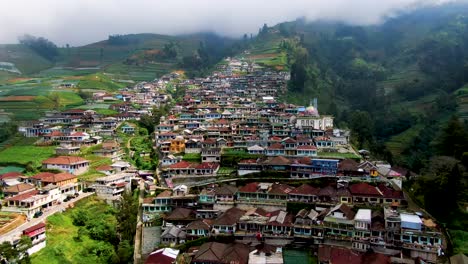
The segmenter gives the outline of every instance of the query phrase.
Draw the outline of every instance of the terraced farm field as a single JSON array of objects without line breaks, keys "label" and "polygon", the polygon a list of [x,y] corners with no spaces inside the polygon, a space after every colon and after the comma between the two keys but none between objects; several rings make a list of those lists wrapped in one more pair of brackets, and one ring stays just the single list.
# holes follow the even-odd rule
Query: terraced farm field
[{"label": "terraced farm field", "polygon": [[12,213],[4,212],[0,212],[0,235],[4,234],[23,224],[26,220],[26,217],[23,215]]}]

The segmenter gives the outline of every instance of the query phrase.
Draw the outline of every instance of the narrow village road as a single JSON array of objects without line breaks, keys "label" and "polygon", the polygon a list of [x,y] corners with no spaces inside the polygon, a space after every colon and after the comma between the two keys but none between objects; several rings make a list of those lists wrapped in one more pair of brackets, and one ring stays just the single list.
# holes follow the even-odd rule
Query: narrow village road
[{"label": "narrow village road", "polygon": [[69,205],[74,203],[82,199],[90,196],[94,194],[94,191],[89,193],[82,193],[77,197],[67,202],[65,202],[59,205],[55,205],[54,207],[43,210],[43,215],[37,218],[33,218],[33,219],[26,222],[20,226],[9,232],[5,234],[0,236],[0,243],[6,241],[13,242],[13,238],[14,239],[21,236],[23,230],[35,225],[46,220],[47,217],[56,213],[64,211],[68,208]]}]

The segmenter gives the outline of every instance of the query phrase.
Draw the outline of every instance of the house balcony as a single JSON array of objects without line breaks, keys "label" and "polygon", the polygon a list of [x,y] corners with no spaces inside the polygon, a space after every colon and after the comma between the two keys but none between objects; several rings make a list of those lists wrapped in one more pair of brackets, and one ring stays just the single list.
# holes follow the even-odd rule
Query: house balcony
[{"label": "house balcony", "polygon": [[411,243],[404,243],[402,247],[402,248],[412,250],[424,252],[437,253],[440,247],[439,245],[427,245]]}]

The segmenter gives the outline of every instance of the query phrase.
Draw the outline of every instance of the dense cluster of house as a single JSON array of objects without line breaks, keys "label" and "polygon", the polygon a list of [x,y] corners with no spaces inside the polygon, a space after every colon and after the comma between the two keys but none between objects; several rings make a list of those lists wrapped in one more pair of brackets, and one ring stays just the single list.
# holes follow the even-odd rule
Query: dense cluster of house
[{"label": "dense cluster of house", "polygon": [[[163,117],[160,124],[156,126],[155,143],[163,158],[161,163],[165,177],[196,176],[212,176],[216,175],[223,152],[238,151],[251,156],[266,157],[282,157],[292,159],[319,157],[321,153],[355,153],[348,145],[349,132],[333,128],[333,117],[319,114],[317,108],[317,100],[313,100],[311,106],[307,107],[281,103],[277,99],[286,89],[286,85],[289,75],[285,72],[254,71],[241,75],[232,74],[226,68],[204,79],[193,79],[185,80],[178,84],[177,89],[186,89],[184,100],[173,107],[168,116]],[[199,154],[201,160],[197,163],[182,162],[176,155]]]},{"label": "dense cluster of house", "polygon": [[3,202],[2,211],[20,213],[25,214],[28,218],[32,218],[43,210],[54,206],[66,200],[76,196],[82,192],[83,186],[78,181],[77,176],[68,172],[53,173],[49,172],[41,172],[31,176],[24,176],[20,173],[14,172],[0,175],[0,184],[4,187],[3,192],[5,196]]},{"label": "dense cluster of house", "polygon": [[[414,258],[418,257],[434,262],[442,247],[442,234],[432,220],[405,208],[406,202],[403,192],[383,183],[376,184],[360,183],[330,185],[320,188],[305,184],[295,187],[279,183],[263,183],[253,182],[240,187],[228,185],[205,187],[198,195],[190,194],[186,186],[178,186],[172,191],[167,190],[154,197],[145,199],[143,204],[144,220],[151,223],[153,213],[164,213],[163,231],[160,243],[168,245],[181,243],[201,237],[231,235],[244,242],[250,241],[281,245],[297,242],[305,242],[329,245],[338,244],[363,252],[369,249],[391,256],[404,252]],[[290,205],[299,204],[301,209],[292,214]]]}]

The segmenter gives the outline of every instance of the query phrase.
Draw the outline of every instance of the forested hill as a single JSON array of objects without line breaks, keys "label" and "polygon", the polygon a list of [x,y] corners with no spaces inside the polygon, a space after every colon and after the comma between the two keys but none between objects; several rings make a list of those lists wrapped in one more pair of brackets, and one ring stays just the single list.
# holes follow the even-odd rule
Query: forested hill
[{"label": "forested hill", "polygon": [[[448,5],[423,9],[395,17],[378,26],[351,26],[338,23],[322,22],[308,23],[302,20],[284,23],[268,28],[261,29],[259,35],[251,44],[251,57],[270,54],[273,47],[277,46],[276,55],[286,54],[285,66],[291,69],[291,80],[287,100],[306,105],[313,97],[319,97],[319,107],[321,112],[334,114],[339,125],[354,128],[357,147],[369,149],[381,157],[417,171],[421,169],[430,157],[437,153],[435,140],[452,115],[456,114],[463,119],[468,119],[468,64],[468,5]],[[439,153],[447,155],[452,153]]]},{"label": "forested hill", "polygon": [[188,75],[202,75],[208,72],[208,69],[224,57],[238,52],[243,48],[241,40],[224,37],[208,32],[175,36],[152,34],[109,35],[107,39],[86,45],[77,47],[66,45],[59,47],[45,38],[26,35],[19,38],[21,44],[0,45],[0,62],[11,63],[23,77],[40,73],[45,70],[52,68],[80,69],[97,70],[118,76],[123,79],[129,79],[137,81],[148,81],[171,71],[180,69],[186,70]]}]

